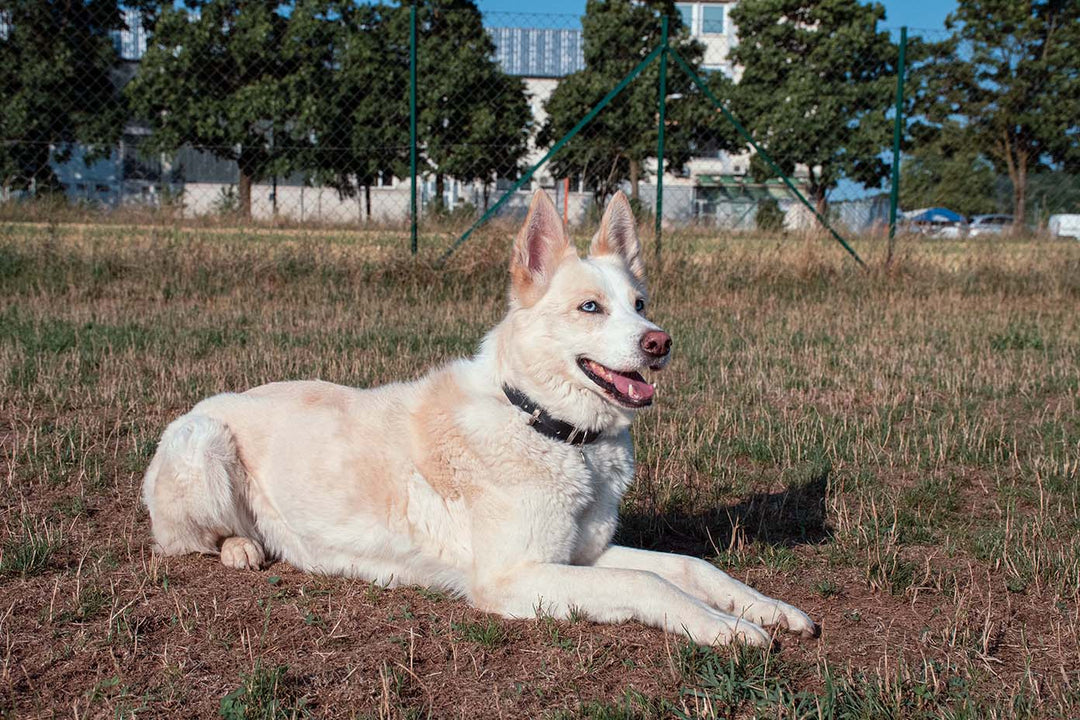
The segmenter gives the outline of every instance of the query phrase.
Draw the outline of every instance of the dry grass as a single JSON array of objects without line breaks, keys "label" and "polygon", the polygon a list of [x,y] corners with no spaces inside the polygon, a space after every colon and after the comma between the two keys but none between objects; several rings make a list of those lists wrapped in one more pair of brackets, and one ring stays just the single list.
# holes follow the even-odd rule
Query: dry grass
[{"label": "dry grass", "polygon": [[891,270],[880,268],[881,243],[861,243],[872,271],[861,273],[834,247],[799,239],[669,238],[664,266],[653,270],[654,314],[676,339],[676,359],[661,381],[660,403],[636,423],[639,477],[624,507],[623,542],[708,556],[761,589],[802,606],[825,627],[818,641],[787,641],[781,651],[703,651],[642,627],[495,620],[439,595],[412,589],[388,591],[347,579],[310,577],[279,563],[261,573],[231,573],[208,558],[157,559],[149,553],[147,517],[138,500],[140,477],[163,425],[206,395],[278,379],[315,377],[362,386],[408,378],[445,359],[468,353],[503,310],[505,241],[481,238],[441,273],[403,253],[399,236],[76,227],[47,224],[0,227],[0,717],[151,717],[594,717],[1074,717],[1080,714],[1080,312],[1080,245],[1045,242],[904,245]]}]

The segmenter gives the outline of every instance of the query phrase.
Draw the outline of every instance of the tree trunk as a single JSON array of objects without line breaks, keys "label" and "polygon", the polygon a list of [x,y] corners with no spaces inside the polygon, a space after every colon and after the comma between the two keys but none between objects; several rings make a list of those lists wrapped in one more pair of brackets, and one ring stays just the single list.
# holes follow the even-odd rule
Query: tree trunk
[{"label": "tree trunk", "polygon": [[253,178],[244,160],[243,155],[239,163],[238,208],[240,217],[247,220],[251,219],[251,194]]},{"label": "tree trunk", "polygon": [[823,185],[812,185],[810,189],[811,193],[811,197],[816,211],[823,218],[827,220],[827,215],[828,207],[826,191]]},{"label": "tree trunk", "polygon": [[1024,227],[1026,220],[1026,196],[1027,172],[1028,158],[1026,153],[1018,153],[1016,165],[1016,178],[1013,182],[1013,226],[1014,230]]},{"label": "tree trunk", "polygon": [[365,184],[364,189],[365,194],[366,210],[366,218],[369,223],[372,217],[371,194],[371,184]]},{"label": "tree trunk", "polygon": [[438,213],[442,213],[445,209],[445,176],[441,173],[437,173],[435,177],[435,196],[434,200],[435,210]]},{"label": "tree trunk", "polygon": [[1027,150],[1019,148],[1015,138],[1011,137],[1006,129],[1002,134],[1002,139],[998,149],[1005,160],[1008,174],[1012,185],[1013,203],[1013,218],[1014,228],[1022,227],[1025,221],[1026,207],[1026,190],[1028,155]]},{"label": "tree trunk", "polygon": [[638,201],[639,197],[640,165],[636,159],[630,159],[629,166],[629,178],[631,186],[631,200]]}]

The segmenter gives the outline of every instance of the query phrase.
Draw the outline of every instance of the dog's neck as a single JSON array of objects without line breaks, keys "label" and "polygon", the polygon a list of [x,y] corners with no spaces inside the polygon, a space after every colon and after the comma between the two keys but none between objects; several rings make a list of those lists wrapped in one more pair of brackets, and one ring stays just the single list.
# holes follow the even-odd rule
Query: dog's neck
[{"label": "dog's neck", "polygon": [[633,411],[613,404],[587,386],[585,378],[569,380],[566,373],[578,372],[576,368],[568,368],[559,359],[544,363],[534,355],[530,357],[529,350],[520,348],[512,341],[513,328],[508,317],[489,332],[482,342],[481,349],[475,359],[484,369],[493,386],[492,391],[502,397],[504,386],[511,386],[526,395],[550,416],[579,428],[597,430],[606,435],[616,433],[628,427],[633,419]]}]

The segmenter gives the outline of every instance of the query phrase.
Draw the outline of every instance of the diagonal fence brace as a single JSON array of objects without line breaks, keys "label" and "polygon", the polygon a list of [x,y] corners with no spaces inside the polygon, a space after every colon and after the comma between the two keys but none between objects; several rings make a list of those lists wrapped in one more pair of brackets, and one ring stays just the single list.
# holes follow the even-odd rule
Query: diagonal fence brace
[{"label": "diagonal fence brace", "polygon": [[736,129],[780,178],[797,199],[812,212],[814,216],[858,263],[863,269],[867,268],[866,264],[849,244],[817,210],[797,188],[766,152],[758,145],[750,134],[741,124],[716,97],[709,88],[685,61],[674,48],[668,47],[668,53],[703,93]]},{"label": "diagonal fence brace", "polygon": [[460,237],[447,249],[435,265],[441,267],[460,246],[465,243],[474,231],[493,216],[504,203],[523,186],[530,181],[536,172],[569,141],[576,135],[635,78],[665,50],[666,45],[662,42],[651,52],[617,85],[591,110],[509,189]]}]

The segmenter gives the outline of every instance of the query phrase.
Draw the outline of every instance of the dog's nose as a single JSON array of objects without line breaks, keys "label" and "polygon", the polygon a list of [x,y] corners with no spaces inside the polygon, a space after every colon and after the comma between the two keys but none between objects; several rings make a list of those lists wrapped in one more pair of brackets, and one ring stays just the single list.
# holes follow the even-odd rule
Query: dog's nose
[{"label": "dog's nose", "polygon": [[669,353],[672,342],[670,335],[664,331],[658,330],[654,330],[645,333],[641,338],[640,345],[643,351],[652,356],[659,358],[666,356]]}]

